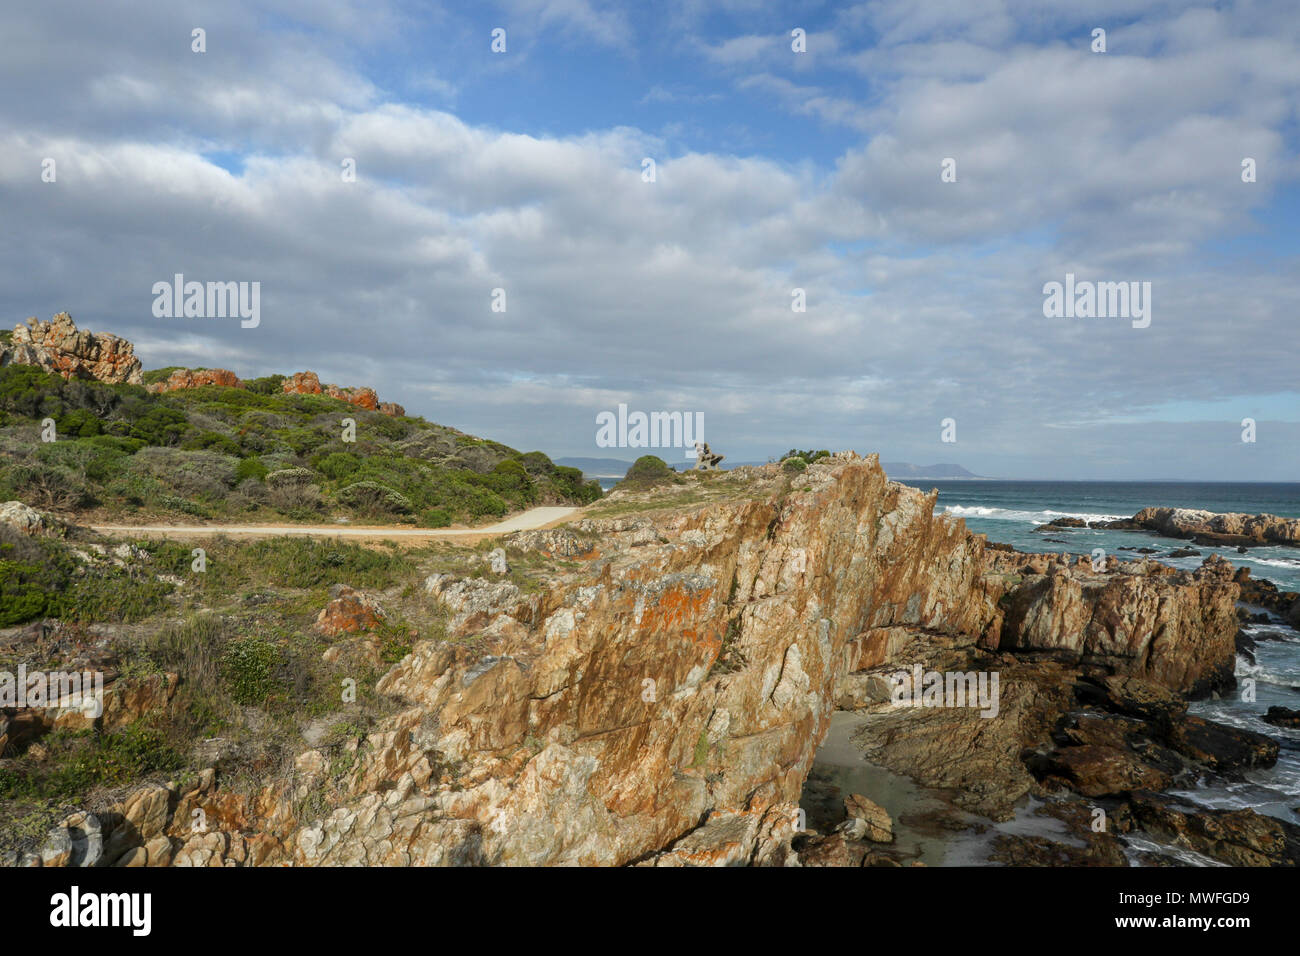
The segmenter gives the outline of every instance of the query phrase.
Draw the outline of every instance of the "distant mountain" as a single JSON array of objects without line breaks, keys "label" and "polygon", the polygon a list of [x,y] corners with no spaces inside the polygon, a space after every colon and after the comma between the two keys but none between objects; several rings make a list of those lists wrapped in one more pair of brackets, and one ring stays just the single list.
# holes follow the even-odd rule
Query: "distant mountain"
[{"label": "distant mountain", "polygon": [[958,464],[946,463],[920,466],[909,463],[898,463],[882,462],[881,466],[889,477],[894,480],[905,479],[950,479],[973,478],[981,477],[970,472]]},{"label": "distant mountain", "polygon": [[[882,467],[891,479],[956,479],[981,477],[956,464],[945,463],[922,466],[906,463],[892,463],[882,462]],[[570,457],[554,459],[555,464],[580,469],[587,478],[601,477],[622,477],[633,462],[626,460],[607,458]],[[767,461],[723,461],[721,468],[726,469],[748,465],[764,465]],[[674,460],[668,460],[669,466],[681,471],[691,467],[690,463],[679,463]]]}]

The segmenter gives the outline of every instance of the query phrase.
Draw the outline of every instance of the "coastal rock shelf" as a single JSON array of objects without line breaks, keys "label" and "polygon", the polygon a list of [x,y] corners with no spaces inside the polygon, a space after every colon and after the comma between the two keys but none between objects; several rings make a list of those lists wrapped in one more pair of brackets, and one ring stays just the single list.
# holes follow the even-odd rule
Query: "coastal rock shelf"
[{"label": "coastal rock shelf", "polygon": [[1038,530],[1054,530],[1074,528],[1087,528],[1148,531],[1168,537],[1192,540],[1198,544],[1234,547],[1256,547],[1266,545],[1300,546],[1300,519],[1266,514],[1219,513],[1202,510],[1161,507],[1148,507],[1139,511],[1130,519],[1090,522],[1077,518],[1057,518]]},{"label": "coastal rock shelf", "polygon": [[[447,608],[447,639],[421,641],[380,680],[376,690],[400,703],[399,711],[348,750],[345,766],[320,749],[300,754],[293,773],[249,797],[225,790],[212,772],[158,801],[134,796],[104,819],[123,821],[104,840],[132,862],[207,865],[291,862],[296,865],[594,864],[603,865],[791,864],[800,793],[835,710],[880,707],[888,668],[1005,669],[1000,718],[982,722],[975,710],[917,711],[991,727],[986,761],[992,810],[1035,784],[1018,757],[1022,746],[1049,738],[1052,723],[1071,709],[1076,681],[1133,680],[1107,693],[1141,699],[1144,687],[1164,701],[1232,686],[1239,588],[1226,561],[1211,559],[1195,572],[1114,559],[1099,573],[1086,561],[992,549],[957,518],[934,515],[935,496],[889,481],[876,460],[842,452],[792,477],[775,466],[693,474],[662,487],[612,493],[569,527],[506,537],[505,547],[567,558],[547,586],[527,591],[504,579],[431,577],[424,597]],[[1104,759],[1096,769],[1080,754],[1047,747],[1040,762],[1054,775],[1132,776],[1145,787],[1158,779]],[[1100,748],[1108,740],[1090,724],[1075,736]],[[204,810],[208,832],[190,832],[193,809]],[[1231,741],[1266,764],[1268,752]]]}]

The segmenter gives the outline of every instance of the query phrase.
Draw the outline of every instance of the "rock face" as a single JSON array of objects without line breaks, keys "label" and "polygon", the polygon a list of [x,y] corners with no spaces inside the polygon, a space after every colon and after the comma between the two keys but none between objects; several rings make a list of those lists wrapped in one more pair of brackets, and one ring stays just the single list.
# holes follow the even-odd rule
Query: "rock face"
[{"label": "rock face", "polygon": [[155,394],[183,389],[197,388],[208,385],[214,385],[224,387],[243,388],[244,384],[233,372],[223,369],[205,369],[201,370],[179,369],[170,374],[166,380],[146,386],[148,391]]},{"label": "rock face", "polygon": [[59,313],[49,322],[42,322],[33,317],[14,327],[12,339],[8,347],[0,347],[0,367],[11,364],[35,365],[68,379],[74,378],[112,383],[142,384],[141,362],[135,355],[132,343],[111,334],[78,330],[69,313]]},{"label": "rock face", "polygon": [[1236,634],[1235,602],[1239,593],[1230,564],[1213,555],[1196,572],[1176,571],[1154,562],[1117,563],[1103,573],[1095,573],[1085,557],[1072,570],[1059,563],[1043,564],[1045,556],[990,553],[993,588],[998,588],[997,571],[1006,590],[994,597],[1000,611],[991,623],[986,643],[1002,650],[1039,652],[1075,663],[1103,665],[1114,673],[1136,675],[1195,696],[1233,684],[1235,643],[1224,636]]},{"label": "rock face", "polygon": [[369,410],[378,411],[391,416],[402,416],[406,413],[403,407],[395,403],[380,403],[374,390],[366,387],[346,388],[330,384],[322,385],[316,373],[309,371],[295,373],[285,380],[282,387],[285,393],[308,394],[324,394]]},{"label": "rock face", "polygon": [[[1124,564],[1099,574],[1057,564],[1054,556],[991,552],[959,519],[934,515],[935,497],[887,480],[876,459],[843,453],[813,464],[793,482],[775,465],[700,477],[711,488],[736,483],[737,494],[632,517],[583,520],[576,530],[600,538],[547,588],[527,592],[509,581],[432,575],[424,593],[449,611],[445,639],[420,641],[376,685],[402,707],[369,737],[349,743],[342,770],[321,750],[300,755],[293,778],[273,782],[252,799],[221,790],[210,778],[176,801],[169,829],[176,863],[289,862],[300,865],[595,864],[790,864],[800,791],[835,710],[880,690],[873,669],[902,666],[921,653],[1005,655],[1012,646],[1046,658],[1027,667],[1060,671],[1059,658],[1085,663],[1099,675],[1131,676],[1179,692],[1220,682],[1234,646],[1236,585],[1215,567],[1174,576]],[[1021,738],[1045,736],[1037,700],[1053,686],[1026,680],[1003,689],[1001,721],[959,707],[915,711],[1012,728],[989,745],[989,765],[1010,760],[1028,785],[1032,780],[1017,759]],[[848,835],[816,843],[809,858],[869,860]],[[321,802],[335,809],[324,819],[297,819],[294,808]],[[194,835],[187,825],[191,808],[204,808],[209,831]],[[862,806],[874,834],[885,836],[885,822]]]}]

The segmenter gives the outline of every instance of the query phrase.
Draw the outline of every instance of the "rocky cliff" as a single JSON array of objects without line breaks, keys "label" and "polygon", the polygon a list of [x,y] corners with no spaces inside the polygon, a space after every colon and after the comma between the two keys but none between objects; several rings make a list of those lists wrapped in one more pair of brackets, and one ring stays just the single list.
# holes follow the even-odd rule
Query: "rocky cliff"
[{"label": "rocky cliff", "polygon": [[113,383],[142,384],[141,362],[135,355],[132,343],[108,333],[95,333],[78,329],[68,313],[59,313],[49,322],[42,322],[33,317],[14,327],[9,345],[0,345],[0,367],[12,364],[34,365],[69,379],[85,379]]},{"label": "rocky cliff", "polygon": [[[378,731],[335,752],[311,750],[299,755],[291,772],[250,797],[226,790],[211,771],[187,786],[139,793],[92,823],[79,819],[50,849],[46,862],[76,862],[78,835],[97,827],[101,863],[210,865],[287,862],[304,865],[791,863],[798,797],[834,710],[869,705],[880,693],[880,668],[950,660],[962,667],[974,651],[1000,666],[1063,667],[1188,693],[1230,684],[1237,588],[1225,566],[1178,573],[1115,562],[1103,573],[1068,567],[1056,556],[994,552],[959,519],[933,515],[934,497],[887,480],[876,460],[844,453],[791,478],[775,466],[691,476],[677,485],[613,496],[572,527],[513,535],[505,542],[511,553],[563,559],[549,587],[525,592],[507,579],[434,575],[425,583],[426,599],[446,609],[446,639],[420,641],[378,684],[400,707]],[[1034,702],[1058,692],[1042,682],[1014,689],[1004,706],[1014,724],[996,752],[1018,766],[1019,747],[1066,706],[1043,709]],[[191,827],[194,809],[203,809],[206,832]]]}]

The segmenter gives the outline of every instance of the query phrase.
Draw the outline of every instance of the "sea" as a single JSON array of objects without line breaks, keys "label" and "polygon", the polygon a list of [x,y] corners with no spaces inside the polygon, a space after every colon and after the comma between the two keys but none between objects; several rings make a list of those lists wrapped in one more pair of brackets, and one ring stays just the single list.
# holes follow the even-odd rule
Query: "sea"
[{"label": "sea", "polygon": [[[1010,481],[1006,480],[910,480],[903,483],[925,490],[938,489],[935,512],[961,516],[970,530],[1024,551],[1090,555],[1096,547],[1123,559],[1146,557],[1182,569],[1196,569],[1209,554],[1217,554],[1237,566],[1249,566],[1253,578],[1270,580],[1283,590],[1300,591],[1300,548],[1280,546],[1253,548],[1242,554],[1233,547],[1211,547],[1141,532],[1082,529],[1036,531],[1041,526],[1060,516],[1099,520],[1129,518],[1146,506],[1165,506],[1300,518],[1300,483]],[[1254,679],[1257,699],[1244,701],[1239,693],[1191,703],[1190,712],[1205,718],[1271,735],[1283,744],[1275,767],[1247,772],[1238,780],[1205,777],[1194,788],[1174,793],[1208,808],[1248,808],[1300,824],[1300,732],[1265,724],[1260,718],[1271,704],[1300,709],[1300,632],[1276,620],[1266,624],[1246,624],[1243,630],[1257,641],[1254,660],[1240,653],[1236,660],[1238,682]],[[1194,547],[1201,555],[1174,559],[1168,554],[1179,547]],[[1155,553],[1142,555],[1133,548],[1151,548]]]}]

